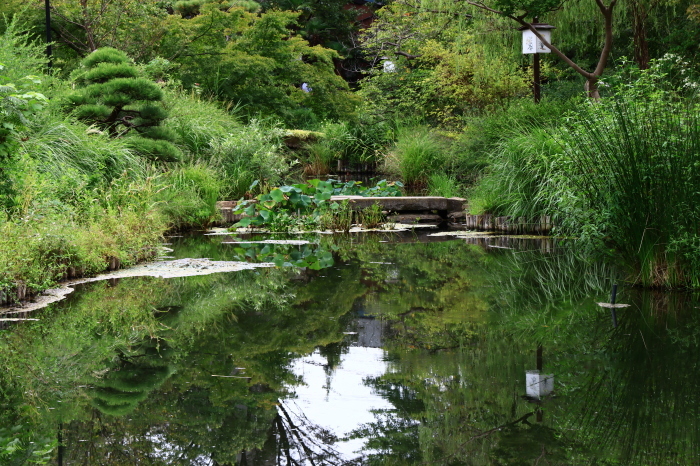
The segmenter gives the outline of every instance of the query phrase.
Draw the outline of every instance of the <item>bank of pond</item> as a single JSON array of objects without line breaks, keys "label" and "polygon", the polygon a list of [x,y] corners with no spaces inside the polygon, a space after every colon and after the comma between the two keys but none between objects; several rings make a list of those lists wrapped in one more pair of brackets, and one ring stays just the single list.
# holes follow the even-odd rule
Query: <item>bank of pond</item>
[{"label": "bank of pond", "polygon": [[[470,465],[507,464],[697,464],[700,441],[698,391],[700,344],[699,297],[696,293],[650,291],[622,286],[622,273],[609,264],[585,260],[572,241],[416,229],[404,232],[293,235],[188,234],[169,238],[170,255],[161,261],[195,258],[265,264],[254,269],[177,278],[132,277],[81,284],[64,300],[32,313],[34,320],[7,324],[0,334],[0,464],[170,464],[195,465],[390,464]],[[612,325],[610,310],[602,307],[614,283],[621,283],[616,301],[630,305],[617,310],[617,327]]]}]

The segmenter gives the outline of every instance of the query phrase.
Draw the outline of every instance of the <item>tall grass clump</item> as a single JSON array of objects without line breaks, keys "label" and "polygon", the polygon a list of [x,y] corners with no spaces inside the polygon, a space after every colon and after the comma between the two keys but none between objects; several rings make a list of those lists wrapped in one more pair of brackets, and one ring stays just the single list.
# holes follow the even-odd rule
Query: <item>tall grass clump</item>
[{"label": "tall grass clump", "polygon": [[366,163],[377,165],[383,162],[383,156],[385,149],[391,145],[396,141],[399,122],[394,120],[384,120],[364,117],[348,123],[347,127],[352,137],[346,151],[346,160],[353,164]]},{"label": "tall grass clump", "polygon": [[534,128],[523,134],[502,140],[490,154],[491,162],[480,182],[472,189],[470,197],[470,208],[473,214],[488,212],[494,214],[532,219],[545,215],[557,216],[558,208],[554,195],[562,186],[557,183],[557,176],[553,171],[556,167],[561,148],[548,131],[541,128]]},{"label": "tall grass clump", "polygon": [[429,176],[427,189],[428,191],[428,195],[446,197],[456,197],[462,195],[462,188],[459,184],[455,176],[445,173],[434,173]]},{"label": "tall grass clump", "polygon": [[563,219],[590,236],[611,245],[633,270],[632,281],[644,286],[655,287],[700,286],[700,156],[700,119],[696,107],[659,101],[625,100],[617,99],[603,104],[590,106],[559,135],[569,166],[561,166],[573,191],[581,198]]},{"label": "tall grass clump", "polygon": [[352,158],[359,143],[357,136],[352,131],[350,125],[346,122],[341,122],[337,123],[326,123],[321,128],[321,132],[323,136],[314,142],[308,144],[307,148],[310,163],[325,174],[333,168],[333,164],[340,160],[348,160]]},{"label": "tall grass clump", "polygon": [[430,175],[443,168],[447,160],[447,149],[446,144],[440,137],[425,127],[406,127],[399,130],[397,140],[393,149],[387,156],[385,162],[385,170],[392,175],[398,175],[411,190],[421,191],[426,187]]},{"label": "tall grass clump", "polygon": [[[508,105],[494,109],[481,115],[465,118],[463,131],[455,136],[455,140],[451,147],[451,170],[465,187],[473,187],[481,183],[481,179],[498,170],[492,166],[500,162],[502,152],[511,139],[525,137],[537,129],[556,128],[561,122],[561,117],[577,106],[577,99],[562,100],[544,99],[537,105],[529,98],[510,101]],[[486,183],[490,183],[494,180],[490,179]]]},{"label": "tall grass clump", "polygon": [[482,115],[466,118],[464,133],[460,139],[460,151],[463,157],[478,157],[489,153],[512,136],[518,136],[529,133],[533,128],[554,128],[560,126],[562,116],[578,106],[581,98],[575,98],[567,100],[551,99],[544,99],[539,103],[532,102],[532,98],[511,100],[508,105]]},{"label": "tall grass clump", "polygon": [[24,289],[29,293],[40,291],[69,276],[88,276],[116,267],[132,265],[155,256],[163,234],[168,226],[168,220],[158,208],[156,194],[162,188],[156,177],[143,178],[125,173],[122,177],[93,189],[85,189],[73,199],[63,201],[50,196],[52,185],[59,182],[38,176],[20,187],[18,197],[27,201],[20,203],[11,217],[0,223],[0,290]]},{"label": "tall grass clump", "polygon": [[327,121],[318,126],[318,130],[323,136],[308,144],[306,148],[309,162],[315,173],[326,173],[333,170],[340,160],[344,166],[356,167],[368,165],[375,167],[381,162],[386,149],[396,141],[397,122],[391,121],[379,121],[372,123],[362,120],[331,122]]},{"label": "tall grass clump", "polygon": [[82,124],[73,122],[62,116],[47,114],[40,117],[32,124],[31,133],[22,145],[22,151],[38,162],[37,169],[54,178],[60,178],[72,173],[82,176],[93,177],[109,181],[127,170],[144,176],[146,165],[142,157],[133,152],[122,139],[113,139],[92,128],[87,128]]},{"label": "tall grass clump", "polygon": [[174,228],[180,229],[188,227],[194,227],[207,226],[218,217],[219,212],[215,204],[219,199],[222,188],[222,183],[217,174],[212,168],[202,163],[192,165],[182,164],[165,173],[160,181],[166,185],[159,191],[157,197],[160,203],[159,210],[168,217],[170,225]]},{"label": "tall grass clump", "polygon": [[252,120],[249,124],[211,142],[211,149],[202,156],[208,158],[210,166],[218,172],[224,184],[221,193],[224,198],[238,198],[244,195],[256,180],[261,185],[271,186],[278,184],[282,180],[282,176],[287,173],[289,166],[282,152],[282,138],[283,132],[280,128],[267,126],[257,120]]},{"label": "tall grass clump", "polygon": [[177,134],[177,143],[194,157],[211,148],[212,141],[225,137],[230,133],[239,131],[243,126],[233,114],[213,100],[204,98],[196,94],[183,91],[172,91],[165,94],[165,100],[171,116],[164,123]]}]

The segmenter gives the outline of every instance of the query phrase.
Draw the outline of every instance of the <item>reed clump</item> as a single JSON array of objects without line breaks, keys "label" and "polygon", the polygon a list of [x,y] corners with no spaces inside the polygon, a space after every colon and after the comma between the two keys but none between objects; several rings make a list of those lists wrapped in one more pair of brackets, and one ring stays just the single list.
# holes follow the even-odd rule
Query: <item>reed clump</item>
[{"label": "reed clump", "polygon": [[700,162],[700,119],[695,106],[665,102],[615,99],[603,105],[591,105],[556,136],[565,151],[564,166],[572,190],[578,197],[579,215],[572,216],[570,222],[579,222],[578,229],[583,229],[582,221],[595,226],[595,238],[613,247],[631,269],[631,278],[634,283],[649,287],[700,287],[700,260],[696,257],[700,251]]},{"label": "reed clump", "polygon": [[490,165],[470,195],[471,212],[531,218],[550,216],[556,226],[555,233],[578,238],[578,247],[597,255],[603,254],[622,262],[627,268],[630,282],[640,286],[657,288],[700,287],[700,181],[700,120],[694,100],[641,99],[618,95],[596,104],[584,103],[568,113],[562,124],[534,124],[502,140],[490,151]]}]

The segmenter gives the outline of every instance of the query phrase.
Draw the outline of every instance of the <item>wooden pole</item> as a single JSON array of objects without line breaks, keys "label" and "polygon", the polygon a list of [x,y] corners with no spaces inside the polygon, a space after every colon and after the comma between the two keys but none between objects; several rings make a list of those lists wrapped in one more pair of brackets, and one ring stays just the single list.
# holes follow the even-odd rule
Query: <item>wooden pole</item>
[{"label": "wooden pole", "polygon": [[[533,59],[533,88],[534,102],[539,103],[541,98],[540,81],[540,54],[535,52]],[[533,18],[533,23],[536,24],[538,23],[538,17]],[[536,45],[536,51],[537,49],[537,43]]]},{"label": "wooden pole", "polygon": [[52,68],[52,60],[51,62],[52,54],[52,48],[51,44],[52,40],[51,31],[50,1],[51,0],[45,0],[45,5],[46,39],[47,45],[46,49],[46,53],[48,60],[48,68]]},{"label": "wooden pole", "polygon": [[540,54],[535,52],[533,62],[533,91],[534,99],[535,103],[539,103],[541,98],[540,79]]}]

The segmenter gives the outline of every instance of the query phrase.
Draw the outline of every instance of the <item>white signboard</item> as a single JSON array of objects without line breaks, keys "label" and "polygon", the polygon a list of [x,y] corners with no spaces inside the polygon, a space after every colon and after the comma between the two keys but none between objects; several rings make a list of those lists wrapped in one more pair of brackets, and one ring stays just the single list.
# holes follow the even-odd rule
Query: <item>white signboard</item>
[{"label": "white signboard", "polygon": [[[550,48],[544,46],[543,44],[530,29],[526,29],[522,31],[523,37],[522,54],[547,53],[551,52]],[[538,31],[550,44],[551,42],[551,31],[549,30],[543,29]]]},{"label": "white signboard", "polygon": [[526,393],[529,398],[540,399],[550,394],[553,390],[554,387],[553,374],[542,374],[538,371],[526,371]]}]

